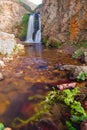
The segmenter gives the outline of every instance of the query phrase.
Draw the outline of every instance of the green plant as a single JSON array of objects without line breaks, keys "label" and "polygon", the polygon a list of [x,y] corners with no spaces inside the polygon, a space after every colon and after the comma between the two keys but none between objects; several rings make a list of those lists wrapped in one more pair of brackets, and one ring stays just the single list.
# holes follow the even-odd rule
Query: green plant
[{"label": "green plant", "polygon": [[22,19],[22,23],[26,25],[27,25],[29,17],[29,15],[28,14],[24,14],[23,18]]},{"label": "green plant", "polygon": [[43,41],[44,45],[47,47],[49,47],[49,42],[48,38],[44,38]]},{"label": "green plant", "polygon": [[21,24],[19,25],[20,27],[18,28],[20,28],[18,36],[21,40],[25,40],[26,39],[27,31],[28,22],[29,16],[28,14],[24,14],[24,16],[23,16]]},{"label": "green plant", "polygon": [[61,43],[54,39],[53,39],[49,41],[51,42],[50,43],[49,46],[54,48],[58,48],[57,49],[61,47]]},{"label": "green plant", "polygon": [[39,121],[38,120],[43,113],[44,115],[44,112],[48,112],[50,110],[50,106],[54,104],[59,102],[64,104],[69,108],[71,117],[70,118],[67,122],[66,120],[66,125],[68,129],[69,130],[75,130],[77,129],[73,126],[73,122],[74,123],[80,124],[82,120],[83,121],[85,119],[87,119],[87,114],[84,109],[81,105],[81,103],[80,102],[75,100],[75,95],[76,97],[78,93],[79,95],[79,91],[80,92],[78,88],[75,88],[72,90],[67,89],[63,91],[61,91],[55,90],[53,87],[53,91],[49,92],[45,99],[45,100],[40,103],[41,108],[35,115],[30,118],[26,120],[25,121],[19,118],[16,119],[21,123],[21,125],[37,120],[35,121]]},{"label": "green plant", "polygon": [[85,53],[81,50],[79,50],[75,51],[75,52],[72,56],[73,59],[75,59],[83,55]]},{"label": "green plant", "polygon": [[77,81],[85,81],[87,76],[87,73],[83,72],[79,73],[77,77]]},{"label": "green plant", "polygon": [[73,127],[71,122],[67,121],[66,120],[66,125],[69,130],[75,130],[77,129]]},{"label": "green plant", "polygon": [[4,130],[5,127],[3,123],[0,123],[0,130]]},{"label": "green plant", "polygon": [[79,43],[75,45],[77,46],[75,47],[80,48],[87,48],[87,40],[84,40]]},{"label": "green plant", "polygon": [[[28,124],[26,123],[31,123],[35,121],[37,121],[41,118],[39,117],[45,113],[49,112],[50,107],[49,104],[46,103],[45,100],[43,101],[41,101],[38,105],[40,109],[32,116],[25,120],[22,119],[18,117],[13,120],[12,125],[13,128],[18,128],[22,126]],[[32,100],[37,97],[31,97],[28,99]],[[17,124],[17,122],[18,122],[18,123]]]},{"label": "green plant", "polygon": [[70,110],[71,116],[70,121],[66,122],[66,125],[68,125],[68,129],[71,130],[76,130],[76,128],[74,128],[72,124],[74,123],[78,123],[77,124],[84,120],[85,119],[87,119],[87,114],[81,105],[81,103],[80,102],[75,100],[75,97],[79,92],[78,88],[74,88],[76,89],[70,90],[69,89],[62,91],[63,92],[57,91],[55,90],[50,92],[46,98],[46,102],[50,103],[51,104],[52,104],[59,101],[63,103],[70,108]]}]

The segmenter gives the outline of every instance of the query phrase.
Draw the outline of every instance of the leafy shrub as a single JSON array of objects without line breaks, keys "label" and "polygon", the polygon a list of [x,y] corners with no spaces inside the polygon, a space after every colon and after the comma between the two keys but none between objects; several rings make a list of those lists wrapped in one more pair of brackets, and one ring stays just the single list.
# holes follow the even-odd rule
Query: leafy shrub
[{"label": "leafy shrub", "polygon": [[4,130],[5,127],[3,123],[0,123],[0,130]]},{"label": "leafy shrub", "polygon": [[48,37],[45,37],[43,40],[43,42],[46,47],[53,48],[60,48],[61,46],[61,42],[60,44],[57,40],[53,39],[50,39],[50,41]]},{"label": "leafy shrub", "polygon": [[75,129],[69,121],[66,121],[66,125],[69,130],[76,130],[76,127]]},{"label": "leafy shrub", "polygon": [[72,56],[73,59],[76,59],[85,54],[84,53],[82,50],[79,50],[75,51],[75,52]]},{"label": "leafy shrub", "polygon": [[14,121],[19,121],[21,125],[34,121],[38,121],[39,118],[40,120],[40,116],[46,112],[48,112],[50,110],[50,106],[51,106],[56,103],[60,103],[59,102],[64,104],[69,108],[71,117],[70,118],[70,119],[66,121],[66,125],[68,129],[69,130],[75,130],[77,129],[73,126],[73,122],[74,123],[80,124],[84,119],[87,119],[87,114],[84,109],[81,105],[81,103],[80,102],[75,100],[75,96],[79,93],[79,89],[77,88],[72,89],[74,90],[65,89],[67,90],[59,91],[54,89],[54,90],[48,93],[48,96],[46,96],[45,100],[40,103],[41,107],[40,106],[41,110],[37,110],[39,111],[33,116],[26,120],[25,121],[19,118],[18,118]]},{"label": "leafy shrub", "polygon": [[43,39],[43,44],[47,47],[49,47],[49,41],[47,37]]},{"label": "leafy shrub", "polygon": [[59,101],[63,103],[70,108],[71,117],[69,121],[66,122],[66,126],[67,126],[69,130],[75,130],[77,129],[73,127],[75,126],[71,125],[74,123],[78,123],[77,124],[84,120],[85,119],[87,119],[87,114],[84,109],[81,105],[81,103],[80,102],[75,100],[75,97],[79,91],[78,88],[74,88],[76,89],[70,90],[69,89],[62,91],[63,92],[57,91],[55,90],[50,92],[46,98],[46,102],[50,103],[51,104],[52,104]]},{"label": "leafy shrub", "polygon": [[79,73],[77,77],[77,81],[85,81],[87,76],[87,73],[83,72],[81,73]]},{"label": "leafy shrub", "polygon": [[76,44],[77,48],[87,48],[87,40],[83,40],[85,41],[81,41],[80,43]]},{"label": "leafy shrub", "polygon": [[21,40],[25,40],[26,39],[27,31],[28,23],[29,15],[28,14],[24,14],[23,19],[22,17],[22,21],[20,25],[20,30],[18,36]]}]

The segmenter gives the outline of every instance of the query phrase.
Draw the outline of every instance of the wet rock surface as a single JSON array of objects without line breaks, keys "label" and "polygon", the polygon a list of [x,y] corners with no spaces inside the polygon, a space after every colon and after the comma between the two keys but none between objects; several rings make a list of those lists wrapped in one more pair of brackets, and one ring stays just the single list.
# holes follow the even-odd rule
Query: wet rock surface
[{"label": "wet rock surface", "polygon": [[75,79],[76,79],[79,74],[82,73],[87,73],[87,66],[83,65],[83,66],[69,65],[62,65],[58,67],[60,70],[64,70],[69,71],[70,75],[72,75],[72,78]]}]

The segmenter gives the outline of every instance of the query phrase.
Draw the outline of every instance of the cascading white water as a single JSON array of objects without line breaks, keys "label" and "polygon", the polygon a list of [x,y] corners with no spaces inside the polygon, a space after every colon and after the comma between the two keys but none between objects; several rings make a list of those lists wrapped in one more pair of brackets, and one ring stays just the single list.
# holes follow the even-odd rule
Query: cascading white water
[{"label": "cascading white water", "polygon": [[35,37],[35,41],[36,43],[40,43],[41,41],[41,23],[40,14],[38,14],[39,16],[39,29],[36,34]]},{"label": "cascading white water", "polygon": [[26,41],[24,42],[29,43],[41,43],[41,25],[40,14],[36,14],[38,17],[38,26],[39,26],[37,30],[35,32],[35,25],[34,27],[35,23],[35,14],[31,14],[29,19],[28,26],[27,34]]},{"label": "cascading white water", "polygon": [[38,30],[35,37],[35,43],[40,43],[41,41],[41,32],[42,31]]},{"label": "cascading white water", "polygon": [[30,15],[28,23],[27,35],[26,40],[27,43],[33,43],[34,42],[33,39],[34,27],[34,14],[33,14],[31,15]]}]

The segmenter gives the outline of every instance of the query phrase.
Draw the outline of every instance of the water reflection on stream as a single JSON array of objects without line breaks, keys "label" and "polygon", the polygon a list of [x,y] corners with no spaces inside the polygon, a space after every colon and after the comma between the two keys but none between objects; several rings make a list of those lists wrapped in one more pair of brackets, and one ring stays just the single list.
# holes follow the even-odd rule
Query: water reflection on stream
[{"label": "water reflection on stream", "polygon": [[[26,119],[29,117],[38,110],[38,108],[37,104],[50,89],[48,85],[48,84],[57,83],[55,82],[60,83],[60,81],[64,82],[63,81],[67,80],[66,75],[65,77],[65,72],[59,72],[56,68],[56,71],[54,68],[55,64],[61,63],[64,64],[78,64],[78,62],[73,60],[72,59],[69,54],[61,52],[56,49],[43,49],[41,45],[39,44],[37,45],[35,44],[32,46],[33,45],[25,47],[26,51],[26,55],[15,58],[14,61],[10,62],[2,71],[5,77],[5,80],[1,81],[0,84],[0,122],[4,122],[5,124],[10,126],[10,122],[16,117],[20,117],[24,119]],[[35,101],[34,99],[32,103],[28,98],[32,96],[36,97],[35,98]]]},{"label": "water reflection on stream", "polygon": [[38,43],[39,44],[35,44],[28,47],[27,52],[28,50],[28,55],[32,58],[38,57],[42,58],[42,45]]}]

